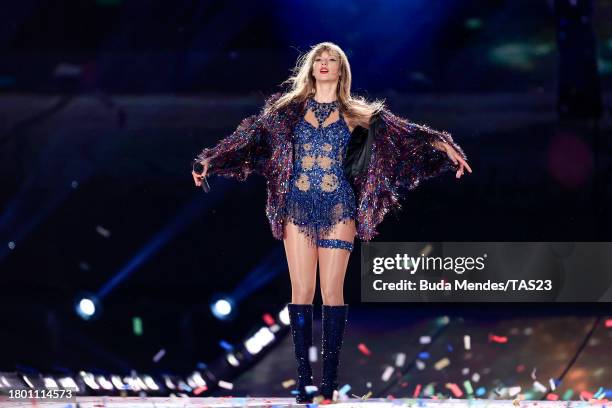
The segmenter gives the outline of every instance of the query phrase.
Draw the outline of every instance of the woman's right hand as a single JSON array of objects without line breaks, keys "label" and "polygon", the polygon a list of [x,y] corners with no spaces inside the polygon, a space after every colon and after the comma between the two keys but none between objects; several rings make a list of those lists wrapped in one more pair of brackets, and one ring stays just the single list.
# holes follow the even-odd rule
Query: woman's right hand
[{"label": "woman's right hand", "polygon": [[209,161],[208,159],[205,159],[199,163],[203,164],[204,169],[202,173],[200,174],[192,170],[192,174],[194,181],[195,185],[199,187],[200,186],[202,185],[202,181],[204,177],[206,177],[208,169]]}]

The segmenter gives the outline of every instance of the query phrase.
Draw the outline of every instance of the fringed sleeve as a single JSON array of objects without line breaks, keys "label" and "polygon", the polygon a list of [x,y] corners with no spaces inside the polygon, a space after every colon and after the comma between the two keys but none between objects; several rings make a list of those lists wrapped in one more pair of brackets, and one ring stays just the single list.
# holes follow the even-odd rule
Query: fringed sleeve
[{"label": "fringed sleeve", "polygon": [[376,116],[370,126],[374,129],[374,140],[367,172],[360,174],[355,180],[360,192],[357,233],[361,240],[368,241],[378,235],[377,226],[381,223],[388,212],[400,210],[402,193],[417,187],[421,181],[455,169],[455,165],[443,150],[439,150],[434,146],[442,147],[441,143],[448,143],[466,160],[465,153],[453,140],[449,133],[435,130],[423,125],[419,125],[397,116],[384,108]]},{"label": "fringed sleeve", "polygon": [[411,190],[415,188],[423,181],[437,176],[448,171],[455,171],[456,166],[443,149],[443,143],[450,145],[463,159],[467,160],[465,153],[448,132],[435,130],[427,126],[414,123],[395,115],[386,109],[382,109],[381,116],[383,125],[381,130],[385,135],[383,144],[381,148],[386,154],[391,155],[390,161],[393,171],[389,174],[395,187],[401,190]]},{"label": "fringed sleeve", "polygon": [[260,113],[243,119],[234,132],[221,140],[213,147],[203,149],[196,157],[193,162],[208,159],[209,163],[208,175],[216,174],[221,176],[234,178],[243,181],[252,173],[264,175],[270,152],[265,124],[266,119],[265,114],[267,108],[279,97],[281,93],[276,93],[268,98]]}]

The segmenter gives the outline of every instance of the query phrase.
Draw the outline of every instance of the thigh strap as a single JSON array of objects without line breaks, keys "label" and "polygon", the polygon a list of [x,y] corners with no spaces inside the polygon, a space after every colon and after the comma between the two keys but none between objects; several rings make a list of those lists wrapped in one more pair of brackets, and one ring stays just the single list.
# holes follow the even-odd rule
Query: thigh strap
[{"label": "thigh strap", "polygon": [[351,242],[337,239],[319,239],[318,242],[318,247],[331,248],[347,249],[350,253],[353,249],[353,245]]}]

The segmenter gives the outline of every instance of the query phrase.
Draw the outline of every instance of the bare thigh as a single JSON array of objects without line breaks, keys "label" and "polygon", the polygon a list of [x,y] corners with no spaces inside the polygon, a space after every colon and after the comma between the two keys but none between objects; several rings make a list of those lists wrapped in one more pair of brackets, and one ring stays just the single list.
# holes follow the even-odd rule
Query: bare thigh
[{"label": "bare thigh", "polygon": [[[351,252],[345,249],[319,247],[318,252],[319,268],[321,288],[321,293],[323,300],[323,304],[330,305],[340,305],[344,304],[343,292],[344,280]],[[337,239],[354,243],[354,238],[356,234],[356,228],[355,223],[352,219],[349,223],[339,223],[323,238],[328,239]]]},{"label": "bare thigh", "polygon": [[284,228],[284,234],[285,238],[283,240],[287,259],[292,290],[292,303],[301,304],[308,304],[313,303],[316,286],[317,252],[317,247],[311,244],[307,236],[300,231],[296,225],[290,222],[286,222]]}]

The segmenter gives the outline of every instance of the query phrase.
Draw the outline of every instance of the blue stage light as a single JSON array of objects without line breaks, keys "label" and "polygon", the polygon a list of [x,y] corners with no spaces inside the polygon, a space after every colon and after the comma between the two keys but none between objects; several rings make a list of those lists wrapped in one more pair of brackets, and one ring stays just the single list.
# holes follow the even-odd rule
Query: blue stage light
[{"label": "blue stage light", "polygon": [[98,316],[100,312],[100,305],[99,301],[96,296],[89,294],[85,294],[78,297],[75,304],[75,311],[82,319],[87,320],[91,320]]},{"label": "blue stage light", "polygon": [[221,320],[228,320],[232,318],[235,314],[236,308],[234,301],[230,298],[226,296],[222,295],[216,295],[212,300],[210,305],[211,311],[215,317]]}]

